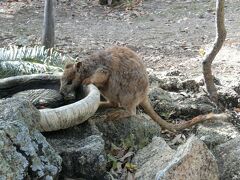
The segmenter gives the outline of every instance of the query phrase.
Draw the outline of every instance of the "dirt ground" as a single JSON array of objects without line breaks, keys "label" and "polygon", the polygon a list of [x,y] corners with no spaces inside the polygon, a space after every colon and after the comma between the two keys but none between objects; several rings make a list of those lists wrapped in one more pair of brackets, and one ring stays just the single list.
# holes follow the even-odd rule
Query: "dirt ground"
[{"label": "dirt ground", "polygon": [[[128,11],[124,9],[106,7],[98,5],[97,1],[89,0],[59,0],[56,9],[56,47],[61,51],[75,57],[83,58],[96,50],[106,48],[115,45],[122,45],[127,46],[138,52],[143,58],[148,67],[161,72],[179,70],[183,77],[196,77],[201,76],[201,58],[199,54],[199,48],[207,49],[215,39],[215,26],[214,22],[215,14],[215,1],[209,0],[146,0],[132,11]],[[41,39],[43,19],[43,14],[44,0],[35,0],[29,4],[27,1],[10,2],[0,1],[0,48],[11,44],[32,46],[37,44],[41,44]],[[214,73],[224,82],[230,83],[239,80],[240,70],[240,0],[227,0],[225,6],[225,14],[227,34],[227,38],[223,48],[213,63]]]}]

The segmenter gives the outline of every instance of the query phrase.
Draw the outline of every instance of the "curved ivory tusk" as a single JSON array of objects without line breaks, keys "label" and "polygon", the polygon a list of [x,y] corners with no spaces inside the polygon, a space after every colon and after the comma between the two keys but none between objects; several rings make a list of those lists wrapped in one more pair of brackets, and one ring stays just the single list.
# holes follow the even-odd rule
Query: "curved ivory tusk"
[{"label": "curved ivory tusk", "polygon": [[77,102],[68,105],[53,109],[44,109],[40,110],[41,117],[38,129],[42,132],[45,131],[51,131],[63,129],[71,127],[75,125],[77,125],[84,122],[85,121],[95,113],[99,106],[100,100],[100,93],[98,89],[93,85],[89,85],[86,87],[87,95],[84,99],[83,99]]}]

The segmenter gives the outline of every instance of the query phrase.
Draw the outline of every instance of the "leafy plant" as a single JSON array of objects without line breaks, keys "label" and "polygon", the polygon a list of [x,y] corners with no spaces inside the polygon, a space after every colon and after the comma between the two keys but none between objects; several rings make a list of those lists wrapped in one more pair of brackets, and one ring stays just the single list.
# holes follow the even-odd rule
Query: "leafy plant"
[{"label": "leafy plant", "polygon": [[133,179],[135,171],[137,170],[137,166],[131,162],[136,150],[135,143],[136,140],[134,135],[132,134],[130,134],[126,139],[122,140],[122,142],[119,147],[112,143],[111,145],[111,149],[109,151],[107,155],[108,159],[108,163],[109,171],[112,177],[112,179],[128,179],[129,176],[133,178],[129,178],[129,179]]},{"label": "leafy plant", "polygon": [[52,48],[50,49],[45,49],[44,46],[26,47],[9,46],[8,48],[0,48],[0,78],[17,75],[24,74],[40,73],[62,71],[62,68],[66,59],[67,58]]}]

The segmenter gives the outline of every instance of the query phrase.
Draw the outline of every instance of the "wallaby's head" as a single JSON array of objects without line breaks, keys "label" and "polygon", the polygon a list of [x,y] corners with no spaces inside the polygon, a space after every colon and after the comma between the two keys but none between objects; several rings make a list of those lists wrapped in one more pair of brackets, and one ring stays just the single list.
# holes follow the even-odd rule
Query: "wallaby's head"
[{"label": "wallaby's head", "polygon": [[82,65],[82,62],[81,62],[74,63],[69,63],[65,65],[64,71],[60,81],[61,84],[60,89],[60,93],[65,96],[73,92],[81,85],[82,79],[80,74],[79,71]]}]

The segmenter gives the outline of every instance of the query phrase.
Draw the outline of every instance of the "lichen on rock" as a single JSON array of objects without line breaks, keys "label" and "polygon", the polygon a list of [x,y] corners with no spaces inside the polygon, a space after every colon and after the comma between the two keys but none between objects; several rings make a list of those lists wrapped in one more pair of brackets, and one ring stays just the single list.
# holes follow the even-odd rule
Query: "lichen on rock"
[{"label": "lichen on rock", "polygon": [[0,119],[0,163],[0,178],[7,179],[23,179],[27,178],[34,179],[50,177],[53,178],[57,177],[59,172],[61,171],[61,161],[62,161],[60,157],[36,128],[40,117],[39,112],[31,103],[26,100],[19,98],[10,98],[6,99],[0,100],[0,110],[1,114]]}]

